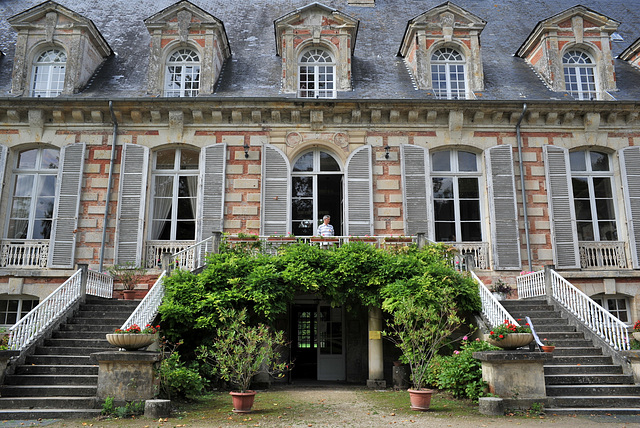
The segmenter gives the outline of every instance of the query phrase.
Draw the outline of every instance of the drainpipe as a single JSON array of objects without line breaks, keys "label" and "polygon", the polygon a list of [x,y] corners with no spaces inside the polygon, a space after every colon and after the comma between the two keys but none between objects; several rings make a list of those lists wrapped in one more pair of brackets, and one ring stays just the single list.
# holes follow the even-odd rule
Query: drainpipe
[{"label": "drainpipe", "polygon": [[521,114],[516,125],[516,133],[518,149],[519,165],[521,185],[524,217],[524,224],[528,262],[528,270],[532,271],[532,260],[528,220],[527,207],[527,202],[525,186],[525,178],[522,154],[522,143],[520,131],[520,126],[525,114],[527,110],[527,104],[525,103]]},{"label": "drainpipe", "polygon": [[106,239],[106,229],[107,225],[112,184],[113,178],[113,174],[116,156],[116,147],[117,141],[118,123],[114,113],[112,101],[109,101],[109,109],[113,124],[113,130],[111,154],[107,187],[106,192],[105,208],[103,222],[101,245],[100,249],[99,272],[103,272],[104,255]]}]

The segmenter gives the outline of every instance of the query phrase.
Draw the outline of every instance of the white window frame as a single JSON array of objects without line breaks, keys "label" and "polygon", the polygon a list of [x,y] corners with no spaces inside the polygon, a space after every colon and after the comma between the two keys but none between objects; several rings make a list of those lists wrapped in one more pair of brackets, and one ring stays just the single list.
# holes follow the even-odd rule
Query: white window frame
[{"label": "white window frame", "polygon": [[[293,182],[295,177],[301,177],[312,176],[312,185],[311,198],[307,197],[296,197],[292,189],[292,193],[290,202],[292,215],[291,224],[291,229],[293,232],[293,223],[297,220],[293,218],[293,201],[300,199],[308,199],[312,200],[312,213],[313,231],[312,235],[316,235],[319,224],[323,218],[318,215],[319,208],[318,195],[318,177],[322,175],[340,175],[344,177],[344,168],[338,158],[329,151],[321,149],[316,149],[302,153],[292,162],[291,185],[293,189]],[[320,167],[321,157],[321,153],[328,154],[337,164],[340,170],[336,171],[321,171]],[[301,158],[309,153],[313,153],[312,167],[312,171],[294,171],[295,165]],[[343,198],[344,196],[344,188],[343,190]],[[340,205],[344,206],[344,202]],[[344,215],[342,218],[344,223]],[[333,226],[337,229],[336,225]]]},{"label": "white window frame", "polygon": [[[198,95],[200,89],[201,65],[200,55],[196,50],[189,48],[180,48],[173,51],[167,58],[165,69],[165,74],[164,95],[167,97],[194,97]],[[192,87],[186,88],[187,84]],[[179,87],[173,89],[174,85]]]},{"label": "white window frame", "polygon": [[[592,56],[585,52],[577,49],[572,49],[564,53],[562,59],[563,73],[566,91],[579,100],[598,100],[596,64]],[[573,77],[575,81],[571,81]]]},{"label": "white window frame", "polygon": [[[624,323],[631,325],[630,300],[628,296],[619,294],[611,295],[604,294],[600,294],[591,297],[591,299],[601,306],[614,316]],[[618,307],[618,300],[624,300],[625,304],[624,310],[626,314],[627,319],[626,321],[620,320],[619,313],[624,311]],[[609,300],[614,300],[615,306],[613,309],[609,304]]]},{"label": "white window frame", "polygon": [[[587,178],[591,216],[591,221],[593,233],[593,241],[587,241],[579,238],[580,241],[591,242],[599,242],[618,241],[620,238],[620,232],[619,217],[615,187],[614,175],[612,159],[610,154],[602,151],[582,150],[570,152],[569,159],[571,174],[571,178],[580,177]],[[610,182],[611,199],[614,211],[614,221],[616,229],[616,235],[615,239],[607,240],[603,240],[600,234],[599,222],[596,204],[595,187],[593,182],[594,178],[608,178]],[[593,171],[592,168],[590,155],[592,152],[607,155],[608,171]],[[585,171],[574,170],[571,164],[571,157],[579,153],[583,154],[586,167]],[[573,203],[575,208],[576,197],[572,182]],[[576,208],[576,226],[578,222],[585,222],[588,220],[581,220],[577,218],[578,213]],[[608,218],[601,221],[610,221]],[[585,198],[578,198],[581,200]]]},{"label": "white window frame", "polygon": [[[335,59],[333,55],[329,50],[319,47],[305,49],[300,55],[298,63],[298,97],[303,98],[336,98],[337,76]],[[304,88],[302,86],[310,82],[313,84],[313,88]],[[313,77],[305,82],[302,77],[303,75]],[[331,80],[325,79],[321,76],[332,76]],[[319,86],[326,85],[331,86],[330,88]],[[307,69],[303,72],[303,67]],[[312,68],[311,72],[308,71]]]},{"label": "white window frame", "polygon": [[[8,207],[8,212],[5,229],[4,236],[11,240],[50,240],[53,229],[53,225],[55,206],[57,202],[56,197],[56,190],[58,186],[58,176],[60,165],[60,149],[49,147],[41,147],[39,148],[27,148],[16,153],[12,173],[10,201]],[[12,219],[14,199],[16,198],[15,192],[18,179],[27,176],[33,176],[33,180],[31,187],[28,218],[27,233],[25,238],[15,238],[9,236],[10,224]],[[54,203],[50,218],[51,226],[48,237],[44,238],[33,238],[33,232],[37,209],[38,196],[38,188],[42,178],[51,176],[55,179],[53,195],[47,197],[53,199]],[[54,169],[40,168],[44,150],[51,151],[57,151],[58,155],[58,167]],[[19,168],[18,163],[21,153],[36,150],[35,168]],[[17,216],[16,219],[24,219]]]},{"label": "white window frame", "polygon": [[5,323],[6,320],[9,313],[16,313],[16,323],[24,316],[30,311],[28,311],[22,315],[23,309],[23,304],[25,301],[36,302],[31,304],[32,309],[38,305],[40,300],[37,296],[31,296],[27,295],[21,296],[13,296],[5,295],[0,298],[0,301],[17,301],[18,305],[16,311],[8,312],[8,302],[7,305],[7,310],[5,311],[0,310],[0,326],[11,326],[15,324]]},{"label": "white window frame", "polygon": [[[55,97],[61,94],[64,88],[64,84],[66,71],[67,56],[63,49],[55,48],[44,50],[34,58],[32,69],[31,86],[30,96],[35,97]],[[42,88],[38,87],[42,84]]]},{"label": "white window frame", "polygon": [[[484,213],[483,209],[482,192],[483,187],[480,157],[478,153],[468,150],[460,150],[451,149],[447,150],[438,150],[430,153],[430,167],[431,167],[429,184],[431,187],[431,201],[434,210],[433,221],[433,231],[432,235],[437,242],[436,230],[438,222],[435,211],[435,204],[436,198],[433,189],[433,178],[443,177],[448,178],[452,178],[453,186],[454,220],[456,237],[456,241],[439,241],[442,242],[484,242],[485,234],[483,221]],[[480,228],[480,239],[477,241],[470,241],[462,240],[462,223],[460,213],[460,197],[458,180],[461,178],[476,178],[478,187],[478,207],[480,217],[478,221]],[[476,171],[459,171],[459,162],[458,155],[461,151],[475,155]],[[450,156],[450,171],[434,170],[435,164],[433,157],[444,152],[449,152]]]},{"label": "white window frame", "polygon": [[[195,195],[190,195],[190,199],[195,199],[196,206],[193,214],[194,232],[193,238],[189,239],[178,239],[181,241],[188,241],[195,240],[198,235],[197,227],[198,219],[198,205],[200,201],[198,193],[200,177],[200,153],[194,148],[166,148],[154,152],[153,157],[153,166],[151,175],[152,181],[152,186],[149,229],[148,232],[149,239],[155,241],[177,241],[176,235],[179,221],[178,216],[179,199],[188,199],[178,197],[180,177],[196,177],[196,182],[193,188],[195,191]],[[157,200],[156,189],[157,177],[172,177],[172,183],[171,207],[169,209],[171,214],[170,223],[170,239],[164,240],[153,236],[154,225],[156,220],[154,217]],[[175,150],[174,159],[174,167],[171,169],[157,169],[157,157],[159,153],[166,150]],[[180,169],[180,164],[183,150],[193,151],[196,155],[195,157],[198,161],[198,168],[194,169]]]},{"label": "white window frame", "polygon": [[[467,69],[465,57],[460,51],[450,47],[443,47],[434,51],[431,55],[431,76],[433,92],[436,97],[440,99],[467,99],[469,83],[467,77]],[[444,82],[437,77],[443,73],[445,76]],[[443,90],[439,87],[441,82],[445,84],[445,89]],[[462,80],[458,79],[461,73],[463,77]],[[463,87],[462,91],[460,88],[461,83]]]}]

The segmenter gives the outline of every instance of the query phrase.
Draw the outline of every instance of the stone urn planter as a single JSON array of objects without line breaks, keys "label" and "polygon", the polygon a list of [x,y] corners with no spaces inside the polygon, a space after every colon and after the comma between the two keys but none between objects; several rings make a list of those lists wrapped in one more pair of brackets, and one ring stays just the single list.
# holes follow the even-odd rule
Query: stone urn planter
[{"label": "stone urn planter", "polygon": [[107,334],[106,338],[109,343],[114,346],[125,349],[127,351],[134,351],[149,346],[156,340],[156,334],[146,334],[142,333],[140,334]]},{"label": "stone urn planter", "polygon": [[256,391],[249,390],[244,392],[229,392],[232,397],[233,411],[235,413],[250,413],[255,399]]},{"label": "stone urn planter", "polygon": [[430,389],[422,390],[416,390],[410,389],[408,390],[410,397],[411,409],[418,411],[425,411],[429,409],[430,405],[431,398],[434,391]]},{"label": "stone urn planter", "polygon": [[633,338],[637,341],[640,341],[640,332],[632,332],[632,334]]},{"label": "stone urn planter", "polygon": [[533,335],[530,333],[510,333],[503,339],[498,341],[494,340],[489,337],[486,337],[486,341],[492,345],[499,347],[506,350],[514,350],[521,347],[528,345],[533,339]]}]

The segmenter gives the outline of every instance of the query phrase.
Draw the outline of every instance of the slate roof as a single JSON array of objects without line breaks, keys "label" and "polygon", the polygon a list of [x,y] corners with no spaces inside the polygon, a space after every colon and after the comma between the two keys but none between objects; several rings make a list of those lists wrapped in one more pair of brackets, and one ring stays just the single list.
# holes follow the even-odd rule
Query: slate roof
[{"label": "slate roof", "polygon": [[[551,92],[526,63],[514,55],[537,23],[578,4],[575,0],[454,0],[455,4],[486,21],[487,25],[480,35],[485,85],[481,100],[533,100],[568,99],[564,94]],[[309,4],[312,0],[190,0],[196,5],[224,22],[232,54],[225,64],[214,97],[295,97],[281,92],[281,58],[275,55],[274,20]],[[428,91],[415,89],[403,60],[397,54],[408,20],[440,4],[443,0],[377,0],[374,8],[348,6],[347,0],[323,0],[322,4],[336,9],[360,21],[352,63],[353,91],[338,93],[338,99],[429,99]],[[106,60],[85,89],[72,97],[128,98],[146,96],[146,75],[148,63],[150,36],[142,21],[176,2],[171,0],[55,0],[60,4],[92,20],[116,54]],[[615,0],[585,0],[581,4],[621,23],[618,32],[625,40],[613,42],[612,50],[615,57],[640,37],[640,9],[634,3]],[[0,49],[5,55],[0,57],[0,97],[10,97],[11,77],[15,47],[16,33],[7,22],[7,18],[43,2],[39,0],[1,0],[0,5]],[[624,61],[615,59],[615,68],[618,90],[612,94],[617,100],[640,100],[640,71]]]}]

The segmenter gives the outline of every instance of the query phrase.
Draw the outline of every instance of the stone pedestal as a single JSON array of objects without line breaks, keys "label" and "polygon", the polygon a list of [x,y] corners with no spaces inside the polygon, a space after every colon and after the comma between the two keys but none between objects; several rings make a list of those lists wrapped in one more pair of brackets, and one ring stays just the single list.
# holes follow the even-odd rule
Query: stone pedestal
[{"label": "stone pedestal", "polygon": [[0,350],[0,385],[4,385],[4,379],[6,370],[9,363],[10,359],[14,357],[18,357],[21,351],[15,350]]},{"label": "stone pedestal", "polygon": [[170,416],[171,406],[171,400],[166,400],[156,399],[154,400],[149,400],[145,401],[145,407],[144,416],[151,419],[166,418]]},{"label": "stone pedestal", "polygon": [[630,350],[628,351],[620,351],[620,355],[624,357],[630,364],[633,374],[635,383],[640,385],[640,350]]},{"label": "stone pedestal", "polygon": [[367,387],[374,389],[379,389],[386,388],[386,382],[384,379],[383,356],[382,331],[382,309],[371,306],[368,313],[368,331],[369,335],[368,346],[368,358],[369,376],[367,382]]},{"label": "stone pedestal", "polygon": [[528,399],[546,399],[546,391],[543,364],[552,359],[552,355],[548,353],[521,351],[486,351],[473,353],[473,357],[481,361],[483,380],[488,383],[490,392],[502,398],[519,400]]},{"label": "stone pedestal", "polygon": [[155,384],[153,364],[160,360],[160,354],[156,352],[134,351],[125,352],[117,351],[109,351],[91,354],[92,359],[96,360],[99,365],[97,397],[101,399],[113,397],[116,403],[127,401],[139,401],[151,399],[155,394]]}]

